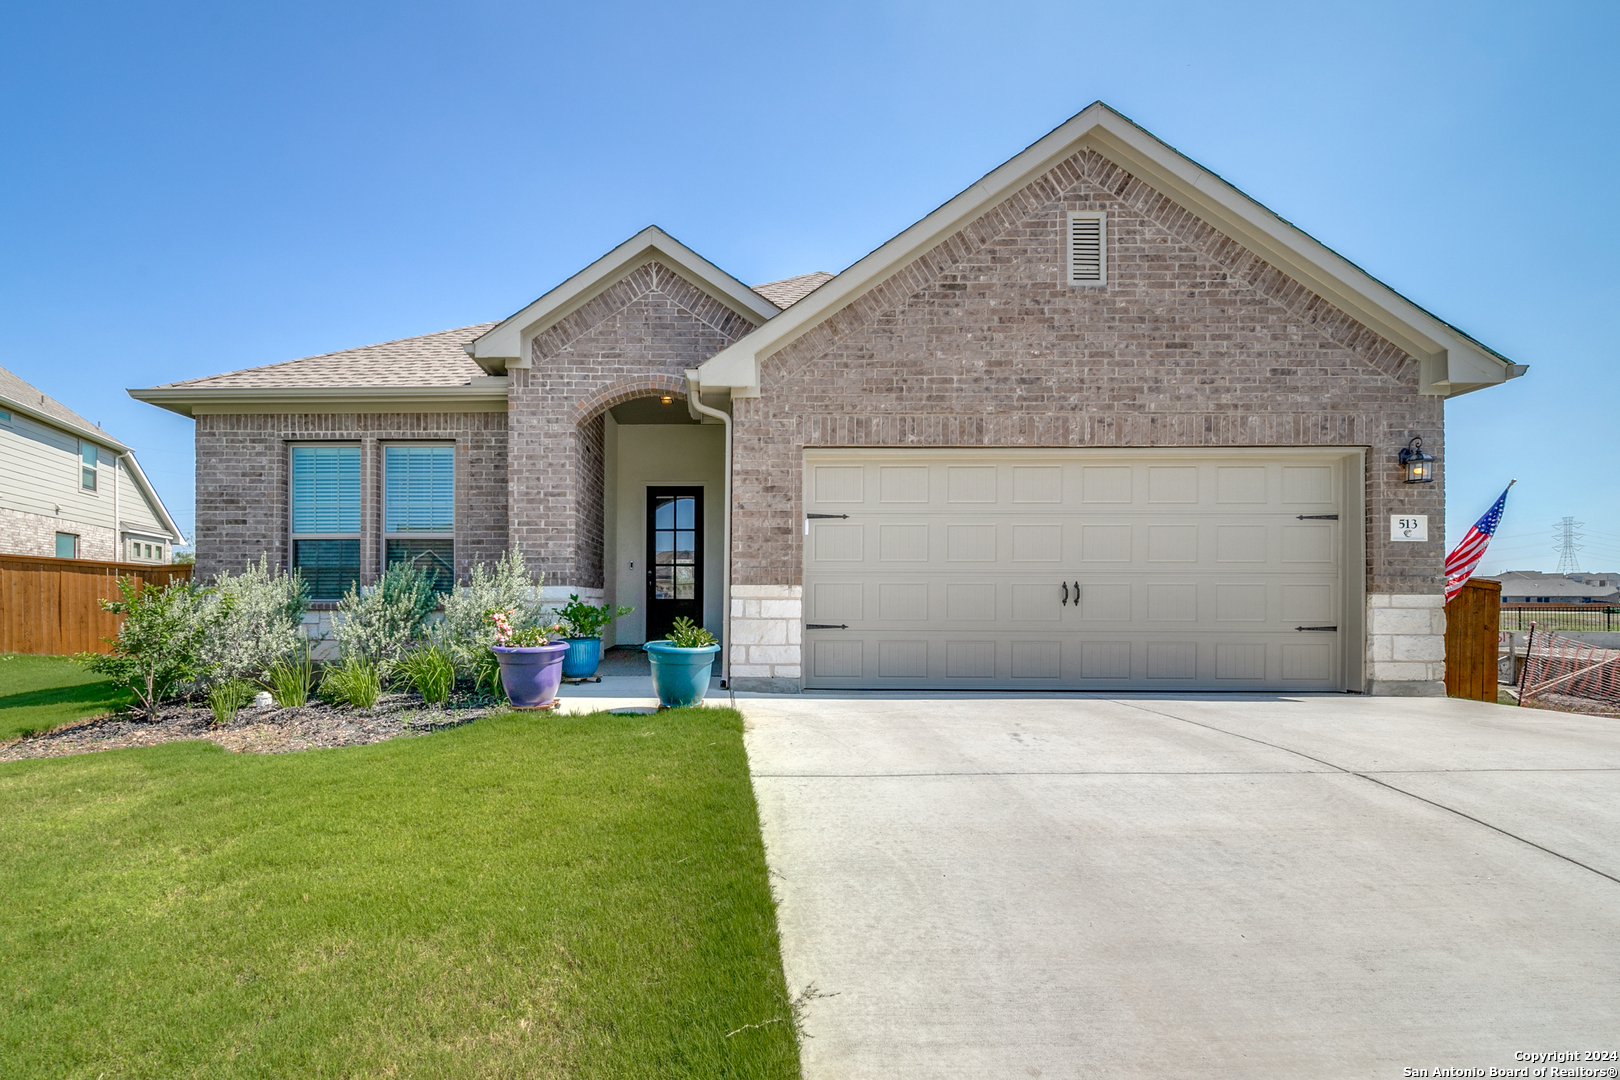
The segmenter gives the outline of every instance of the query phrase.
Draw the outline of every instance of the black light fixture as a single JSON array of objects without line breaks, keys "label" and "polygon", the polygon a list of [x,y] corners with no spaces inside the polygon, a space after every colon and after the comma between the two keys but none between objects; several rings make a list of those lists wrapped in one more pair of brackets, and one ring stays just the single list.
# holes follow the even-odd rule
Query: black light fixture
[{"label": "black light fixture", "polygon": [[1399,453],[1399,461],[1405,472],[1405,483],[1424,483],[1433,482],[1435,457],[1422,450],[1422,438],[1414,437]]}]

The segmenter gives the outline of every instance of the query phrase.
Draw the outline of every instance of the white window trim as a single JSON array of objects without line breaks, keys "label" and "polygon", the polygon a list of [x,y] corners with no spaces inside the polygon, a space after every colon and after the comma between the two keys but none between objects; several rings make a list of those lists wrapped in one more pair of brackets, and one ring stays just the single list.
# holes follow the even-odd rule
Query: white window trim
[{"label": "white window trim", "polygon": [[[1067,283],[1072,287],[1089,287],[1106,286],[1108,281],[1109,245],[1108,240],[1107,215],[1106,211],[1072,211],[1067,214],[1064,248]],[[1073,245],[1075,221],[1097,221],[1099,237],[1099,276],[1095,279],[1077,279]]]}]

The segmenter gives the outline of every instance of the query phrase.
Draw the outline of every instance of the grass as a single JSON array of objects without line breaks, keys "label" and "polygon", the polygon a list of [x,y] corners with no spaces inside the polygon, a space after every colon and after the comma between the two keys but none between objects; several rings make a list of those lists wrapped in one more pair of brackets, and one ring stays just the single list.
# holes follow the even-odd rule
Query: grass
[{"label": "grass", "polygon": [[0,1075],[8,1077],[798,1077],[797,1053],[738,713],[695,708],[650,716],[568,718],[508,713],[433,735],[364,746],[278,755],[235,755],[199,741],[0,765],[0,1034]]},{"label": "grass", "polygon": [[53,728],[77,719],[104,714],[126,706],[133,699],[128,690],[82,667],[68,657],[18,654],[0,654],[0,741]]}]

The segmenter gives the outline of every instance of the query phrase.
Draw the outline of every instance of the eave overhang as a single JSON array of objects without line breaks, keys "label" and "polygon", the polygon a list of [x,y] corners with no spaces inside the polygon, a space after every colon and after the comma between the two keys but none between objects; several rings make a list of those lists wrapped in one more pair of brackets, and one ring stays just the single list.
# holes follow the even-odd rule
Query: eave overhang
[{"label": "eave overhang", "polygon": [[504,374],[507,368],[529,367],[528,343],[631,272],[656,260],[684,277],[735,312],[757,322],[765,322],[781,313],[774,304],[655,226],[649,226],[464,347],[468,355],[491,375]]},{"label": "eave overhang", "polygon": [[733,396],[756,396],[759,391],[759,361],[787,345],[1065,159],[1089,147],[1141,179],[1419,360],[1421,393],[1449,397],[1517,378],[1526,370],[1406,298],[1101,102],[1097,102],[847,269],[799,303],[701,365],[697,379],[705,389],[729,388]]},{"label": "eave overhang", "polygon": [[374,386],[293,388],[255,387],[154,387],[127,391],[134,398],[188,417],[206,414],[367,413],[408,412],[504,412],[507,408],[507,378],[484,376],[460,386],[425,387],[415,386],[385,387]]},{"label": "eave overhang", "polygon": [[132,449],[98,429],[88,430],[76,426],[24,402],[0,394],[0,406],[7,410],[26,416],[36,421],[50,426],[60,431],[72,433],[75,437],[94,442],[113,450],[118,454],[129,453]]}]

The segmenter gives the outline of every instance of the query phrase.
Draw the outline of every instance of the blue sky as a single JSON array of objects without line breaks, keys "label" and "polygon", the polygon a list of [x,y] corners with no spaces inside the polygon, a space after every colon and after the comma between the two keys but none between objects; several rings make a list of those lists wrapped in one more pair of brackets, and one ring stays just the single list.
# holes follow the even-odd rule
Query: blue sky
[{"label": "blue sky", "polygon": [[1614,314],[1620,307],[1620,206],[1613,196],[1620,146],[1620,92],[1614,77],[1620,7],[1613,4],[928,3],[718,4],[20,4],[0,10],[0,363],[133,445],[183,528],[192,527],[191,422],[129,399],[123,390],[504,317],[648,223],[656,223],[747,282],[843,268],[1098,97],[1407,295],[1533,371],[1523,380],[1448,403],[1447,479],[1453,542],[1516,475],[1517,485],[1486,568],[1554,568],[1551,523],[1567,514],[1586,522],[1585,569],[1620,569]]}]

